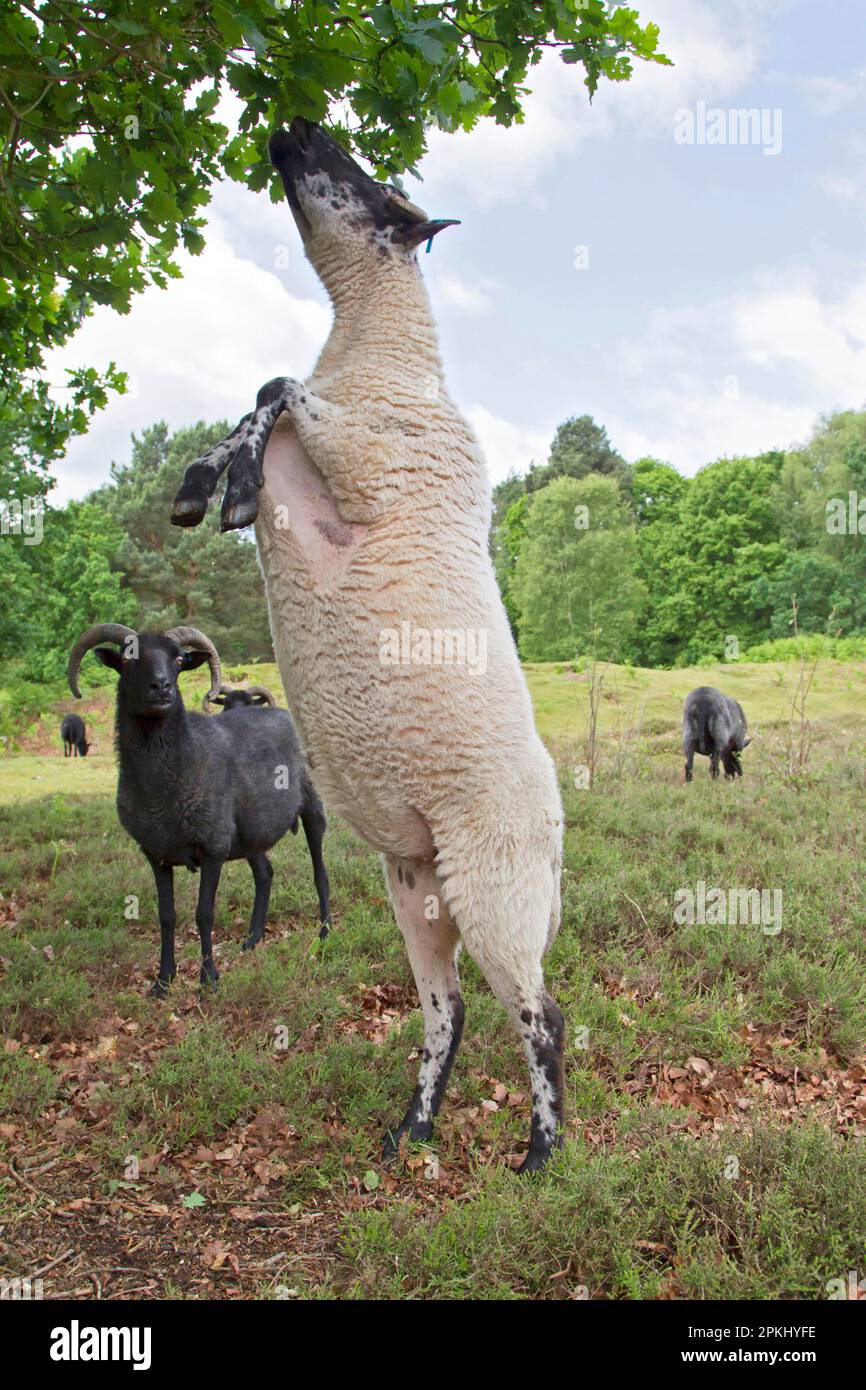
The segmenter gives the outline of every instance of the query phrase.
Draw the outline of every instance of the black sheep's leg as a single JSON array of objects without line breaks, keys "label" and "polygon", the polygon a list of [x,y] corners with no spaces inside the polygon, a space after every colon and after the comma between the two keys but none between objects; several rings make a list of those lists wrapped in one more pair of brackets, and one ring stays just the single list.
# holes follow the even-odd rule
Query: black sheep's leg
[{"label": "black sheep's leg", "polygon": [[307,803],[301,813],[301,819],[308,845],[314,873],[314,880],[318,896],[320,921],[321,925],[319,935],[322,940],[327,937],[331,920],[329,897],[329,880],[322,853],[322,844],[326,826],[326,818],[317,797],[314,804]]},{"label": "black sheep's leg", "polygon": [[242,443],[245,432],[252,418],[252,413],[248,413],[229,435],[186,469],[183,481],[174,501],[171,517],[172,524],[187,527],[198,525],[205,514],[220,477]]},{"label": "black sheep's leg", "polygon": [[148,856],[156,884],[161,941],[160,961],[156,979],[150,990],[152,997],[165,998],[176,975],[176,967],[174,949],[176,920],[174,898],[173,869],[169,866],[163,866]]},{"label": "black sheep's leg", "polygon": [[200,981],[202,988],[215,988],[219,978],[219,973],[214,963],[212,951],[212,932],[214,917],[215,899],[223,864],[222,860],[207,856],[201,864],[199,892],[196,914],[196,923],[200,936],[202,959]]},{"label": "black sheep's leg", "polygon": [[247,857],[247,861],[251,869],[255,884],[255,894],[249,933],[243,944],[243,951],[252,950],[264,938],[266,921],[273,876],[273,869],[265,853],[258,853]]},{"label": "black sheep's leg", "polygon": [[695,753],[695,748],[690,746],[686,751],[685,772],[685,779],[686,783],[691,783],[693,779],[693,765]]},{"label": "black sheep's leg", "polygon": [[718,779],[719,775],[719,754],[715,751],[713,751],[710,756],[710,774],[713,779]]},{"label": "black sheep's leg", "polygon": [[736,754],[731,750],[726,750],[722,755],[722,759],[726,780],[734,780],[737,774],[737,767]]}]

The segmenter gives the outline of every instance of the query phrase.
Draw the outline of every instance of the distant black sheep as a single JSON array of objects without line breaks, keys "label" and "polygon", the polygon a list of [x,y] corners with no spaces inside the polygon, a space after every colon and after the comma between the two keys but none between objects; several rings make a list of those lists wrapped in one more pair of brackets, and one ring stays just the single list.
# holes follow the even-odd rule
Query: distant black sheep
[{"label": "distant black sheep", "polygon": [[77,756],[86,757],[91,744],[86,741],[86,728],[83,719],[75,714],[66,714],[63,719],[60,732],[64,748],[64,757]]},{"label": "distant black sheep", "polygon": [[710,775],[717,779],[721,760],[727,778],[742,777],[742,769],[739,754],[751,741],[747,734],[747,720],[739,703],[716,689],[708,687],[700,687],[691,692],[685,701],[683,731],[686,783],[693,780],[692,768],[695,753],[710,757]]},{"label": "distant black sheep", "polygon": [[244,688],[234,688],[221,684],[217,695],[212,698],[210,692],[204,697],[203,708],[207,713],[212,705],[218,705],[223,708],[223,712],[240,707],[261,706],[277,707],[276,699],[265,686],[255,685]]},{"label": "distant black sheep", "polygon": [[[212,697],[220,688],[220,662],[215,647],[205,635],[192,627],[177,627],[163,634],[138,633],[120,624],[105,624],[90,629],[77,640],[70,657],[67,680],[78,698],[78,672],[83,655],[93,647],[100,662],[118,672],[115,737],[120,770],[117,803],[121,823],[142,849],[151,866],[157,889],[161,935],[160,966],[151,993],[163,998],[176,974],[174,947],[175,921],[173,868],[183,866],[201,873],[196,919],[202,948],[201,984],[214,986],[219,976],[211,953],[215,897],[224,862],[246,857],[255,881],[255,900],[245,949],[251,949],[263,938],[273,873],[266,851],[302,822],[313,863],[323,937],[330,919],[328,878],[320,851],[326,823],[323,807],[312,785],[289,712],[277,709],[239,708],[217,719],[186,711],[178,685],[179,674],[209,662]],[[121,647],[97,646],[105,641]]]}]

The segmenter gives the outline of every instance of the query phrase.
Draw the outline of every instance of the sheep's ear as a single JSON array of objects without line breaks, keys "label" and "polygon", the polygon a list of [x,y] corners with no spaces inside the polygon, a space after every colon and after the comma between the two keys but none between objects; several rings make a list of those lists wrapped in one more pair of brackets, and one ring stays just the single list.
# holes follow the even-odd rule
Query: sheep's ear
[{"label": "sheep's ear", "polygon": [[263,696],[260,695],[253,697],[253,704],[261,706],[267,704],[267,699]]},{"label": "sheep's ear", "polygon": [[183,653],[183,663],[182,670],[192,670],[197,668],[204,664],[208,659],[208,653],[201,651],[188,651]]},{"label": "sheep's ear", "polygon": [[413,222],[395,230],[392,235],[392,241],[410,247],[415,247],[424,242],[429,242],[436,235],[447,227],[453,225],[459,225],[459,219],[434,219],[421,222]]},{"label": "sheep's ear", "polygon": [[95,647],[94,654],[103,665],[120,673],[122,668],[122,660],[119,652],[112,648],[104,647]]}]

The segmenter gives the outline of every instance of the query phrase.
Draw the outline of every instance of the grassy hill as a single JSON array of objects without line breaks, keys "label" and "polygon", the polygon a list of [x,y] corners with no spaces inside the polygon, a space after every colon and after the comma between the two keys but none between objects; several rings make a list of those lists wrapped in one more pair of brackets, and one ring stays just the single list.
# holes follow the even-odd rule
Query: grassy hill
[{"label": "grassy hill", "polygon": [[[253,895],[246,865],[227,866],[218,900],[216,940],[222,979],[217,998],[199,998],[194,876],[178,875],[179,977],[167,1004],[145,997],[159,946],[152,881],[142,857],[116,824],[110,686],[91,689],[83,705],[100,745],[85,762],[63,759],[57,732],[65,700],[35,714],[0,761],[0,838],[5,848],[0,905],[0,1006],[7,1046],[0,1056],[0,1211],[9,1273],[25,1273],[72,1246],[74,1254],[46,1277],[46,1297],[89,1287],[92,1264],[110,1267],[105,1292],[144,1296],[825,1298],[829,1282],[863,1266],[866,1179],[866,903],[862,891],[866,726],[865,663],[819,662],[807,701],[806,760],[797,757],[805,727],[790,718],[800,670],[792,663],[655,672],[606,667],[596,673],[599,714],[594,788],[578,789],[573,769],[584,761],[592,673],[547,665],[527,671],[541,731],[557,757],[567,818],[563,926],[549,956],[549,981],[566,1014],[568,1143],[547,1177],[526,1185],[510,1173],[528,1133],[527,1077],[520,1045],[471,961],[462,963],[468,1024],[433,1146],[386,1170],[378,1161],[381,1131],[398,1118],[413,1086],[422,1031],[408,963],[385,896],[378,859],[339,822],[326,838],[336,929],[324,947],[317,942],[313,885],[304,845],[290,836],[279,846],[267,939],[252,959],[239,952]],[[742,783],[711,783],[701,759],[693,786],[683,786],[678,727],[684,694],[707,682],[739,697],[755,732]],[[759,922],[677,922],[675,895],[702,882],[723,888],[782,891],[781,931],[770,935]],[[279,688],[274,667],[246,667],[252,680]],[[185,684],[191,706],[206,686],[199,672]]]},{"label": "grassy hill", "polygon": [[[781,662],[732,664],[666,671],[638,669],[600,663],[595,677],[601,688],[598,722],[602,758],[615,759],[623,746],[652,760],[653,774],[678,779],[682,704],[689,691],[701,684],[716,685],[742,702],[755,742],[746,757],[756,761],[762,740],[772,756],[780,757],[790,725],[801,670],[798,662]],[[0,804],[47,795],[53,792],[91,794],[112,790],[116,777],[112,744],[114,684],[86,685],[82,702],[62,695],[20,723],[13,742],[14,751],[0,760]],[[806,707],[818,759],[866,746],[866,661],[821,660],[816,663]],[[586,738],[592,673],[566,664],[538,664],[525,667],[541,736],[564,757],[581,754]],[[94,746],[85,762],[63,759],[58,727],[64,713],[74,710],[84,715]],[[247,663],[224,671],[228,683],[260,683],[271,689],[283,705],[285,701],[277,666],[269,663]],[[186,675],[183,685],[187,706],[197,709],[208,686],[205,670]]]}]

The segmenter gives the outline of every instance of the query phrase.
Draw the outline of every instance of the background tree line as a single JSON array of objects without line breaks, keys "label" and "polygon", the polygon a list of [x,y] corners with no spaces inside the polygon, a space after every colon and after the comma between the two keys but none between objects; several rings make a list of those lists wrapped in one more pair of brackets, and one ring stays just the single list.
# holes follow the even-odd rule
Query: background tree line
[{"label": "background tree line", "polygon": [[497,575],[522,658],[531,661],[561,660],[595,652],[598,657],[646,666],[674,666],[723,659],[726,637],[735,635],[741,649],[791,634],[792,600],[797,597],[799,633],[866,634],[866,544],[859,530],[828,525],[827,503],[835,497],[848,507],[849,492],[866,499],[866,412],[846,411],[825,418],[804,447],[712,462],[689,480],[665,462],[646,457],[629,466],[612,446],[604,429],[588,416],[570,419],[559,426],[546,463],[532,466],[524,478],[512,477],[495,487],[491,548]]},{"label": "background tree line", "polygon": [[[589,416],[568,419],[558,428],[546,461],[500,483],[494,490],[491,549],[498,580],[523,660],[560,661],[590,654],[643,666],[673,666],[722,659],[728,635],[737,637],[741,650],[790,634],[792,597],[797,595],[799,632],[866,635],[866,541],[846,526],[849,492],[866,499],[866,412],[848,411],[824,419],[803,448],[713,462],[688,480],[663,461],[647,458],[627,465],[602,428]],[[58,510],[46,505],[43,543],[29,546],[12,534],[0,539],[0,661],[30,681],[62,678],[69,648],[80,631],[96,621],[123,621],[140,628],[158,628],[185,621],[205,627],[229,662],[272,658],[265,601],[254,546],[248,536],[219,532],[218,502],[195,533],[169,525],[171,504],[183,467],[228,432],[225,421],[170,432],[162,422],[133,437],[128,462],[112,465],[109,481],[86,498]],[[47,495],[51,480],[22,448],[12,448],[0,465],[0,497]],[[846,508],[845,529],[827,529],[827,502],[838,497]]]},{"label": "background tree line", "polygon": [[[121,621],[141,629],[160,629],[182,621],[205,628],[227,661],[272,657],[264,592],[252,538],[220,532],[217,506],[195,532],[173,527],[169,521],[172,501],[185,465],[227,434],[230,427],[224,420],[208,427],[201,423],[171,434],[162,422],[133,437],[128,463],[112,465],[110,480],[84,500],[57,510],[46,505],[42,544],[26,546],[19,535],[0,538],[0,578],[5,596],[0,615],[0,660],[28,680],[58,679],[63,675],[70,647],[81,630],[96,622]],[[44,494],[51,480],[21,459],[0,465],[0,498]]]}]

